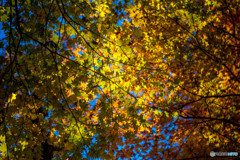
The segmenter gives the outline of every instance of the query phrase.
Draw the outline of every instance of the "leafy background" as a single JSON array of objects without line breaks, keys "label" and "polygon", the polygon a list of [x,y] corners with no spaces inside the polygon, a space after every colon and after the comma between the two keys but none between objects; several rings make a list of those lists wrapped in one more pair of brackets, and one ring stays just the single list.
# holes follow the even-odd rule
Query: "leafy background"
[{"label": "leafy background", "polygon": [[240,66],[239,55],[239,0],[230,1],[224,0],[217,1],[201,0],[190,1],[184,0],[123,1],[49,0],[38,1],[34,0],[19,1],[15,0],[0,1],[2,31],[6,37],[1,38],[0,80],[0,139],[1,143],[0,150],[3,159],[105,159],[193,159],[210,158],[209,151],[222,152],[239,152],[239,107],[240,102],[239,70]]}]

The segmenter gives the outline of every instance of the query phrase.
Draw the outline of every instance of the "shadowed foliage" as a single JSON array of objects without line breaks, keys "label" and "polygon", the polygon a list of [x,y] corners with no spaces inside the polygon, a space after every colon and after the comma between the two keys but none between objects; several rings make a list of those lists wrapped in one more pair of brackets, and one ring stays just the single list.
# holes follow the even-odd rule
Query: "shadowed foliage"
[{"label": "shadowed foliage", "polygon": [[125,1],[49,0],[5,0],[0,3],[0,21],[5,35],[0,41],[0,151],[2,159],[60,159],[115,159],[119,158],[168,159],[202,159],[211,158],[209,152],[240,152],[240,55],[240,23],[239,0],[141,0]]}]

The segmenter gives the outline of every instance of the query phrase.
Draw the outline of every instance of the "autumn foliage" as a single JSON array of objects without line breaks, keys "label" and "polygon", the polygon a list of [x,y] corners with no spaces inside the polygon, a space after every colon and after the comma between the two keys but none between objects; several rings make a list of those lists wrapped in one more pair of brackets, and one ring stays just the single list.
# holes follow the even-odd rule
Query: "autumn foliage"
[{"label": "autumn foliage", "polygon": [[8,0],[0,2],[0,20],[5,36],[0,42],[0,114],[0,151],[2,159],[81,159],[92,159],[96,158],[107,159],[130,158],[157,159],[184,159],[211,158],[209,152],[240,152],[240,21],[239,0],[132,0],[117,1],[59,0]]}]

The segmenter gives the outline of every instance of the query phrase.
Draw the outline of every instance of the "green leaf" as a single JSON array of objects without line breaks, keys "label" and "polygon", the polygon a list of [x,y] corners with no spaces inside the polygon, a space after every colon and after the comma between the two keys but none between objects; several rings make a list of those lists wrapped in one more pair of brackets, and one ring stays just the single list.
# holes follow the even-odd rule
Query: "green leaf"
[{"label": "green leaf", "polygon": [[56,43],[57,45],[59,37],[57,35],[53,35],[53,39],[52,39],[54,43]]},{"label": "green leaf", "polygon": [[122,41],[118,39],[117,38],[117,43],[115,43],[119,46],[123,45],[122,44]]},{"label": "green leaf", "polygon": [[173,112],[173,117],[176,118],[178,117],[178,112]]},{"label": "green leaf", "polygon": [[136,31],[134,32],[137,37],[142,37],[142,31],[140,29],[136,29]]},{"label": "green leaf", "polygon": [[8,19],[8,15],[7,14],[3,14],[1,17],[1,21],[6,21]]},{"label": "green leaf", "polygon": [[5,140],[5,136],[0,136],[0,152],[5,153],[7,152],[7,146]]},{"label": "green leaf", "polygon": [[163,114],[165,117],[169,117],[169,113],[165,111],[164,110]]}]

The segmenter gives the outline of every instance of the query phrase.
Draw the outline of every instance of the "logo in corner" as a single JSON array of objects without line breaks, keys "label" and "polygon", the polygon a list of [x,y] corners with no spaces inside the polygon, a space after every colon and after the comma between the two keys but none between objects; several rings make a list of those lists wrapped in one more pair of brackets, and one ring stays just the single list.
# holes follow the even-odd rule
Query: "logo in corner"
[{"label": "logo in corner", "polygon": [[211,151],[210,154],[211,157],[214,157],[215,156],[215,152],[213,151]]}]

